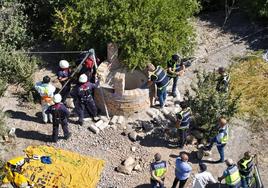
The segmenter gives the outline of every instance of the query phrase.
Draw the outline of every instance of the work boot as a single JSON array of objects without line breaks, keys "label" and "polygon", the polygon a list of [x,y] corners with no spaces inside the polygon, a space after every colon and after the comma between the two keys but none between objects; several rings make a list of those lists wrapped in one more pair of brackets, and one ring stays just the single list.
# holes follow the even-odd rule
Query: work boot
[{"label": "work boot", "polygon": [[80,124],[78,125],[83,126],[83,122],[79,121],[76,121],[76,124]]},{"label": "work boot", "polygon": [[64,136],[64,139],[67,140],[71,137],[72,133],[67,134],[69,135]]},{"label": "work boot", "polygon": [[101,119],[97,116],[96,116],[92,118],[94,119],[93,120],[96,122],[100,120]]},{"label": "work boot", "polygon": [[177,96],[177,94],[176,93],[172,93],[173,98],[176,98]]}]

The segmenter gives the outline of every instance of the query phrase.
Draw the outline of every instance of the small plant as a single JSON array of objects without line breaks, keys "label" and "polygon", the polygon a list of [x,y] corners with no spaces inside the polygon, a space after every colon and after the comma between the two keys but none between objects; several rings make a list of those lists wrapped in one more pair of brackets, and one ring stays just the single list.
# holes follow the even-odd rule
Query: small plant
[{"label": "small plant", "polygon": [[211,134],[211,130],[215,127],[215,123],[217,122],[218,117],[223,116],[227,118],[233,117],[238,110],[238,103],[240,96],[239,92],[237,95],[233,96],[228,92],[224,93],[216,91],[217,81],[217,75],[215,72],[211,73],[203,72],[202,74],[198,73],[197,76],[197,83],[191,86],[193,93],[191,96],[189,91],[186,92],[185,97],[189,105],[192,110],[195,121],[196,128],[200,129],[205,130],[206,133]]}]

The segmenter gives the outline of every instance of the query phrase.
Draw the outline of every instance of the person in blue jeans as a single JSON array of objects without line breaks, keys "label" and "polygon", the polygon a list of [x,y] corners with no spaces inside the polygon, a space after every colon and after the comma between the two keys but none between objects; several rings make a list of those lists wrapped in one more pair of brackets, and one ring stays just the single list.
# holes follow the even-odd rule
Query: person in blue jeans
[{"label": "person in blue jeans", "polygon": [[226,118],[220,117],[218,121],[219,127],[220,127],[217,135],[210,140],[210,144],[204,148],[206,149],[204,150],[211,150],[213,146],[213,145],[215,142],[220,156],[220,158],[217,162],[216,160],[217,163],[224,162],[224,147],[226,146],[228,139],[229,136],[228,131],[228,126]]},{"label": "person in blue jeans", "polygon": [[149,87],[153,84],[156,84],[157,88],[157,94],[160,105],[160,108],[163,108],[165,104],[167,93],[167,87],[169,83],[169,79],[166,73],[162,67],[160,66],[155,67],[152,63],[148,64],[146,68],[150,72],[149,75],[150,75],[149,79],[147,83],[148,88]]},{"label": "person in blue jeans", "polygon": [[182,153],[181,156],[176,159],[175,176],[175,178],[173,182],[172,188],[176,188],[176,187],[179,181],[179,188],[183,188],[185,185],[187,181],[190,176],[192,169],[191,165],[188,162],[189,158],[187,154],[186,153]]},{"label": "person in blue jeans", "polygon": [[165,177],[167,170],[167,166],[166,161],[162,161],[161,159],[161,155],[158,153],[156,153],[154,157],[154,161],[155,162],[151,163],[151,187],[154,188],[164,188],[164,183]]}]

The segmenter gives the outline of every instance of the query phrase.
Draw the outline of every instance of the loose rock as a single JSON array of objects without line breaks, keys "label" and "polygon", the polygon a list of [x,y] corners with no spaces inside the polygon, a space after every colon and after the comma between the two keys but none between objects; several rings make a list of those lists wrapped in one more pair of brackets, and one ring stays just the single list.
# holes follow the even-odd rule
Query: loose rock
[{"label": "loose rock", "polygon": [[130,132],[128,135],[130,140],[132,141],[136,141],[137,139],[137,133],[134,131]]}]

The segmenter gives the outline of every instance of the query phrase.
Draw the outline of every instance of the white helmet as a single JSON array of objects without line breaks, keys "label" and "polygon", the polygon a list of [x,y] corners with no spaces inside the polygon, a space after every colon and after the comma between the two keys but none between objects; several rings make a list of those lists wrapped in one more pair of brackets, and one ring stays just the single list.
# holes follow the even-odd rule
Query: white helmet
[{"label": "white helmet", "polygon": [[59,94],[55,94],[53,98],[53,101],[56,103],[60,103],[62,99],[62,96]]},{"label": "white helmet", "polygon": [[81,83],[86,83],[88,80],[88,78],[86,74],[82,74],[81,76],[80,74],[79,81]]},{"label": "white helmet", "polygon": [[64,60],[60,60],[59,64],[60,68],[66,69],[64,68],[69,68],[69,64],[68,61]]}]

